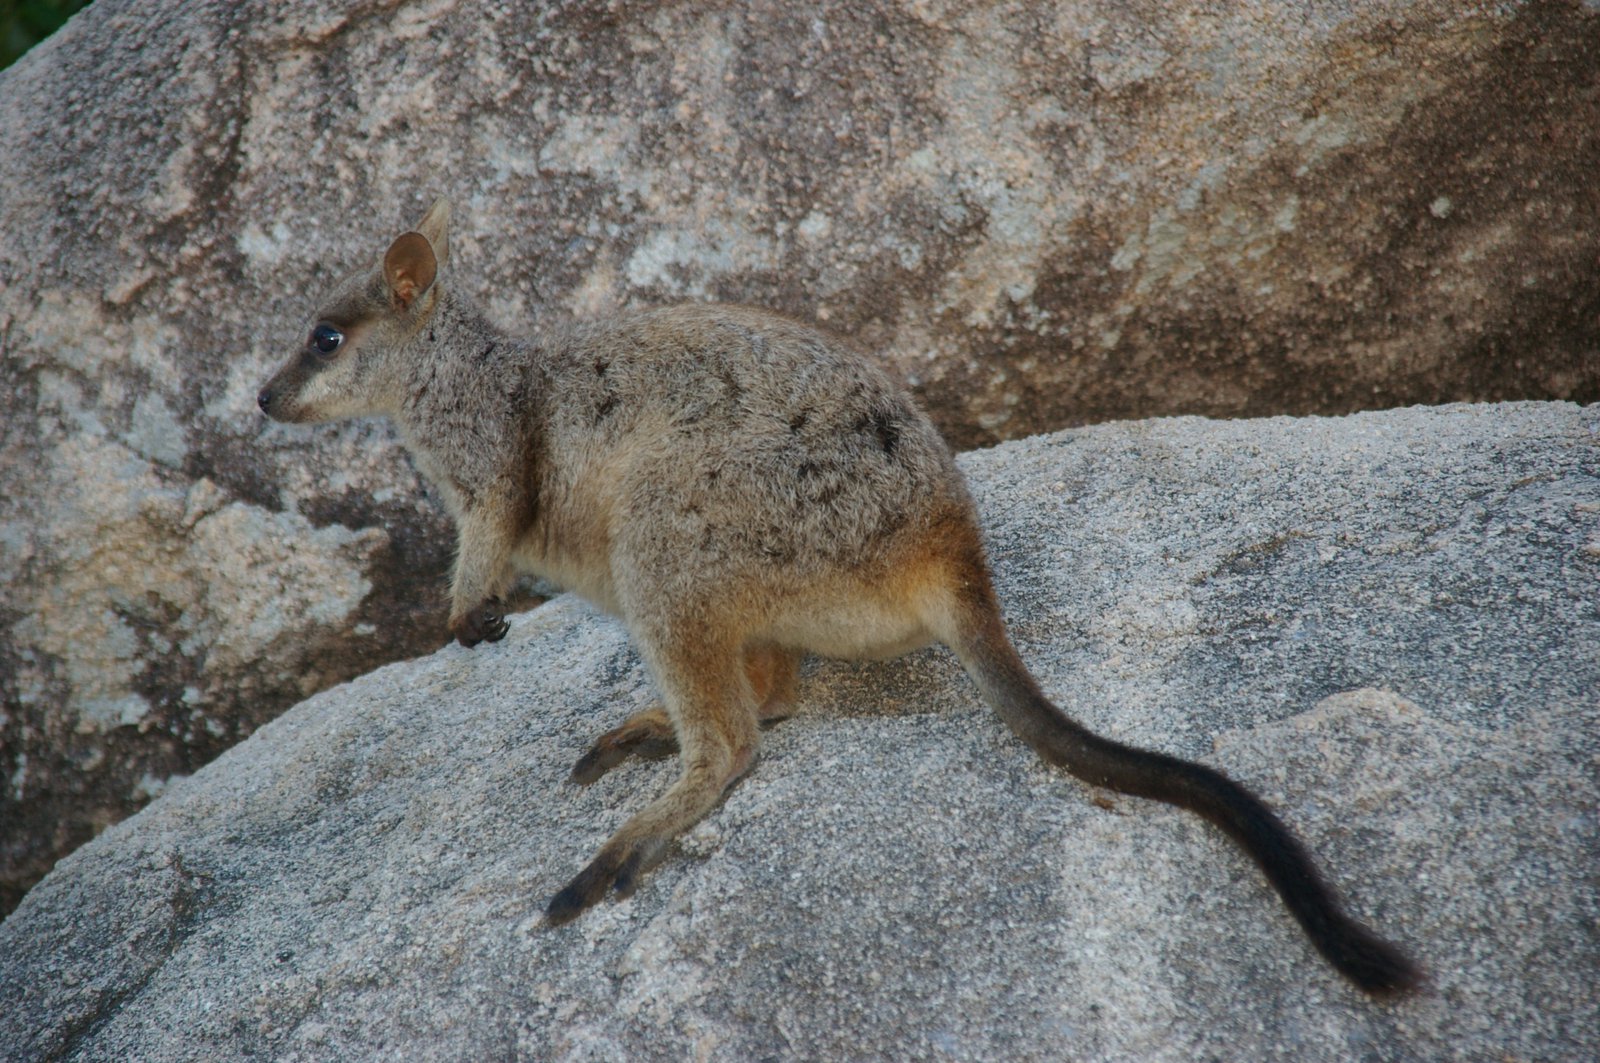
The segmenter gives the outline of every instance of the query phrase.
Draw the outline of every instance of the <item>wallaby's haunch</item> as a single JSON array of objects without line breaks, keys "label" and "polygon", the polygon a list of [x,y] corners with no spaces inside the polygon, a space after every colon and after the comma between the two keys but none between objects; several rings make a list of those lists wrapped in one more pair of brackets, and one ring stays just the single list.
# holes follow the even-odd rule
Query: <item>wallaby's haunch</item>
[{"label": "wallaby's haunch", "polygon": [[321,306],[302,346],[259,392],[259,407],[275,420],[303,423],[367,415],[388,415],[449,508],[460,532],[448,628],[467,647],[506,635],[501,596],[518,573],[540,573],[622,619],[652,672],[664,701],[602,736],[574,768],[573,779],[589,783],[631,754],[678,749],[682,774],[664,794],[627,821],[547,907],[551,923],[568,922],[613,890],[626,895],[678,834],[702,818],[756,758],[760,723],[788,712],[802,653],[855,658],[895,655],[937,641],[951,648],[1001,718],[1044,758],[1089,783],[1187,808],[1219,826],[1255,860],[1324,957],[1362,989],[1375,993],[1406,990],[1419,976],[1407,957],[1343,913],[1303,846],[1260,800],[1216,770],[1099,738],[1047,700],[1007,637],[965,481],[926,415],[875,366],[831,336],[766,312],[722,306],[688,306],[624,315],[520,339],[499,330],[446,282],[448,205],[442,200],[391,245],[380,267],[349,277]]}]

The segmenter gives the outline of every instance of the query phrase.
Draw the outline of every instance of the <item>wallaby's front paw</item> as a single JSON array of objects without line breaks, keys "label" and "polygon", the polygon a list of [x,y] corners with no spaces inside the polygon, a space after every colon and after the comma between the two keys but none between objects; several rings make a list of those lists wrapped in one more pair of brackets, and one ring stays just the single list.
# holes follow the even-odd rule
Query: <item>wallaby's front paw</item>
[{"label": "wallaby's front paw", "polygon": [[642,846],[614,846],[608,845],[564,888],[548,903],[546,914],[548,924],[558,926],[569,922],[594,905],[613,889],[624,898],[632,893],[643,861],[644,850]]},{"label": "wallaby's front paw", "polygon": [[449,626],[452,633],[463,646],[472,647],[483,641],[495,642],[505,638],[509,626],[504,613],[504,603],[496,596],[484,600],[478,606],[459,617],[452,619]]}]

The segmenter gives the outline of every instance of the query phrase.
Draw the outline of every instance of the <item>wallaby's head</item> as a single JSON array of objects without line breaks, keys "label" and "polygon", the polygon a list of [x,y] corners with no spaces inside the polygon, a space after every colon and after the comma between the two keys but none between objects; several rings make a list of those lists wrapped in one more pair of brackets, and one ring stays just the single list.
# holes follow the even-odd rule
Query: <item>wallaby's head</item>
[{"label": "wallaby's head", "polygon": [[336,286],[316,312],[300,346],[258,393],[258,404],[264,413],[278,421],[305,423],[396,412],[401,378],[393,359],[428,320],[440,297],[440,278],[448,257],[448,202],[442,198],[436,201],[415,229],[395,238],[379,266],[355,273]]}]

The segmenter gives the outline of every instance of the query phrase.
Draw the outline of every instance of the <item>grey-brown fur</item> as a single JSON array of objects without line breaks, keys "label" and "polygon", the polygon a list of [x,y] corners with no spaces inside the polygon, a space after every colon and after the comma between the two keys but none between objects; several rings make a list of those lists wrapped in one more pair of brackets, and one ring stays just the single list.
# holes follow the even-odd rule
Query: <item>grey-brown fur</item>
[{"label": "grey-brown fur", "polygon": [[573,773],[588,782],[628,755],[679,751],[681,775],[668,791],[630,819],[549,906],[551,922],[565,922],[612,890],[627,892],[676,835],[702,817],[756,757],[759,722],[786,714],[802,653],[865,657],[895,654],[937,640],[952,648],[1008,724],[1046,758],[1090,782],[1180,805],[1215,821],[1256,859],[1320,950],[1346,975],[1372,992],[1405,989],[1417,976],[1405,957],[1343,914],[1294,836],[1252,795],[1211,769],[1107,742],[1078,726],[1043,697],[1006,636],[965,485],[945,445],[909,396],[842,341],[776,315],[745,308],[694,305],[620,315],[519,339],[499,331],[447,285],[447,208],[441,200],[414,231],[395,239],[381,267],[346,280],[323,306],[306,344],[262,390],[259,404],[273,418],[300,422],[361,415],[389,415],[451,510],[460,531],[449,628],[465,646],[498,639],[506,633],[499,597],[520,571],[546,575],[624,620],[658,683],[664,700],[600,738]]}]

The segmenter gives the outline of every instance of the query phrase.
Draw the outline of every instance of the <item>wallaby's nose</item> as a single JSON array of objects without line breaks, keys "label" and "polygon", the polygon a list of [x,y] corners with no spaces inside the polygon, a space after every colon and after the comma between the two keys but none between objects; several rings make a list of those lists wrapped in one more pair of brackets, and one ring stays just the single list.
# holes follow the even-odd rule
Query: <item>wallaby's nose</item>
[{"label": "wallaby's nose", "polygon": [[269,405],[273,397],[273,391],[269,388],[264,388],[258,393],[257,402],[259,407],[263,413],[267,413]]}]

